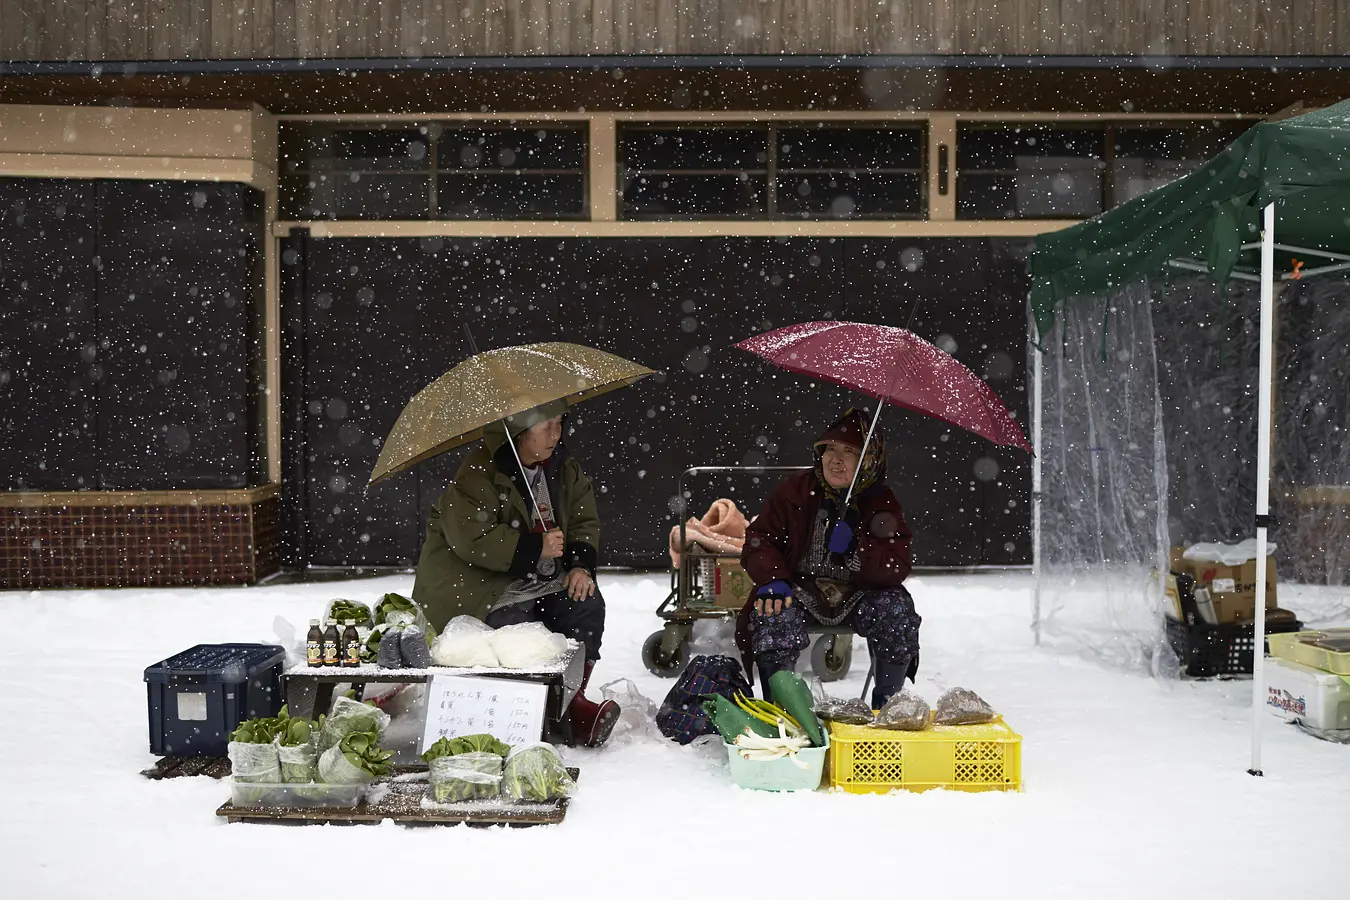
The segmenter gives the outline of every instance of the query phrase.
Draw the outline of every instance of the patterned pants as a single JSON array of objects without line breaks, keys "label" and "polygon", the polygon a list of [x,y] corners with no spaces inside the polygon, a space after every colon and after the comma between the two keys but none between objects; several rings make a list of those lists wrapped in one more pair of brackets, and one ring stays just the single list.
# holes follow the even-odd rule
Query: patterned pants
[{"label": "patterned pants", "polygon": [[[866,639],[873,655],[879,660],[907,667],[919,651],[919,630],[921,619],[907,590],[903,587],[861,591],[850,613],[840,623]],[[751,613],[751,641],[755,657],[770,669],[789,668],[795,665],[798,656],[810,643],[808,627],[816,617],[800,602],[794,599],[793,604],[775,615]]]}]

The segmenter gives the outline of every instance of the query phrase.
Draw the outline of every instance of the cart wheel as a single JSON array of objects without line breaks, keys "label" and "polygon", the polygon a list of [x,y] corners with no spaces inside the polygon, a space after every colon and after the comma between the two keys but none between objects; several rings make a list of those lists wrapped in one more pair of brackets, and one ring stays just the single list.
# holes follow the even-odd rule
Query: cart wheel
[{"label": "cart wheel", "polygon": [[689,658],[689,649],[687,640],[680,643],[673,658],[666,658],[662,652],[662,642],[665,633],[664,629],[652,633],[644,642],[642,649],[642,660],[648,671],[659,677],[667,678],[674,677],[684,670]]},{"label": "cart wheel", "polygon": [[811,655],[811,664],[813,672],[824,682],[836,681],[846,677],[851,667],[852,649],[852,634],[832,635],[827,634],[819,637],[813,645]]}]

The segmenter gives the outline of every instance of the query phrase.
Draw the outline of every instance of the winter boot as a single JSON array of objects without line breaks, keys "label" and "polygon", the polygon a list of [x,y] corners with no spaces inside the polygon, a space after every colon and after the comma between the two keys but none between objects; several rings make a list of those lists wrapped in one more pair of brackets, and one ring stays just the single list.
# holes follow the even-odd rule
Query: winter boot
[{"label": "winter boot", "polygon": [[574,741],[586,747],[598,747],[608,739],[619,719],[622,710],[613,700],[604,700],[598,704],[588,699],[584,695],[594,665],[594,661],[586,661],[584,675],[580,686],[569,707],[569,714]]},{"label": "winter boot", "polygon": [[765,700],[773,701],[769,684],[771,676],[779,671],[786,670],[791,671],[795,669],[796,654],[763,654],[756,657],[756,665],[761,683],[761,692]]},{"label": "winter boot", "polygon": [[894,695],[902,690],[904,681],[910,669],[910,662],[907,658],[898,663],[891,662],[878,658],[874,662],[875,670],[875,681],[872,694],[872,709],[879,710]]}]

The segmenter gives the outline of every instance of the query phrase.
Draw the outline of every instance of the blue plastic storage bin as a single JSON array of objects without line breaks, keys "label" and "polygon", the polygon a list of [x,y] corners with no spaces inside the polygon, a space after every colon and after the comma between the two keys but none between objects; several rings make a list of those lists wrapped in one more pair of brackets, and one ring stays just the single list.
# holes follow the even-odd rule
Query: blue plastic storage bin
[{"label": "blue plastic storage bin", "polygon": [[228,736],[243,721],[251,718],[276,716],[282,704],[280,677],[285,664],[285,651],[279,646],[252,644],[201,644],[148,667],[143,674],[148,696],[150,753],[160,756],[200,756],[223,757],[227,754]]}]

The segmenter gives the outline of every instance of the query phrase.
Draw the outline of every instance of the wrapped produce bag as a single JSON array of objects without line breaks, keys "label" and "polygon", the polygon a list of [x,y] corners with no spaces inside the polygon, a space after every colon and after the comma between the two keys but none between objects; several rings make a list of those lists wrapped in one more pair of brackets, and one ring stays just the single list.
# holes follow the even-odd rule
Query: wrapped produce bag
[{"label": "wrapped produce bag", "polygon": [[494,799],[499,796],[504,764],[503,758],[498,754],[490,753],[469,753],[453,756],[444,756],[431,760],[429,767],[429,778],[432,801],[439,803],[450,803]]},{"label": "wrapped produce bag", "polygon": [[317,730],[313,723],[306,719],[294,718],[288,721],[285,729],[276,739],[281,781],[290,784],[305,784],[317,781],[318,767]]},{"label": "wrapped produce bag", "polygon": [[369,783],[388,773],[392,766],[390,762],[393,753],[379,748],[379,735],[376,731],[348,733],[334,746],[323,752],[318,761],[319,780],[326,784],[362,784]]},{"label": "wrapped produce bag", "polygon": [[374,731],[377,735],[382,735],[390,720],[390,716],[372,705],[354,700],[347,697],[337,697],[334,702],[330,713],[324,722],[317,743],[317,750],[321,755],[336,745],[349,733]]},{"label": "wrapped produce bag", "polygon": [[532,743],[514,749],[506,760],[501,789],[502,795],[511,800],[521,802],[544,802],[569,796],[575,791],[575,784],[556,750],[548,743]]}]

